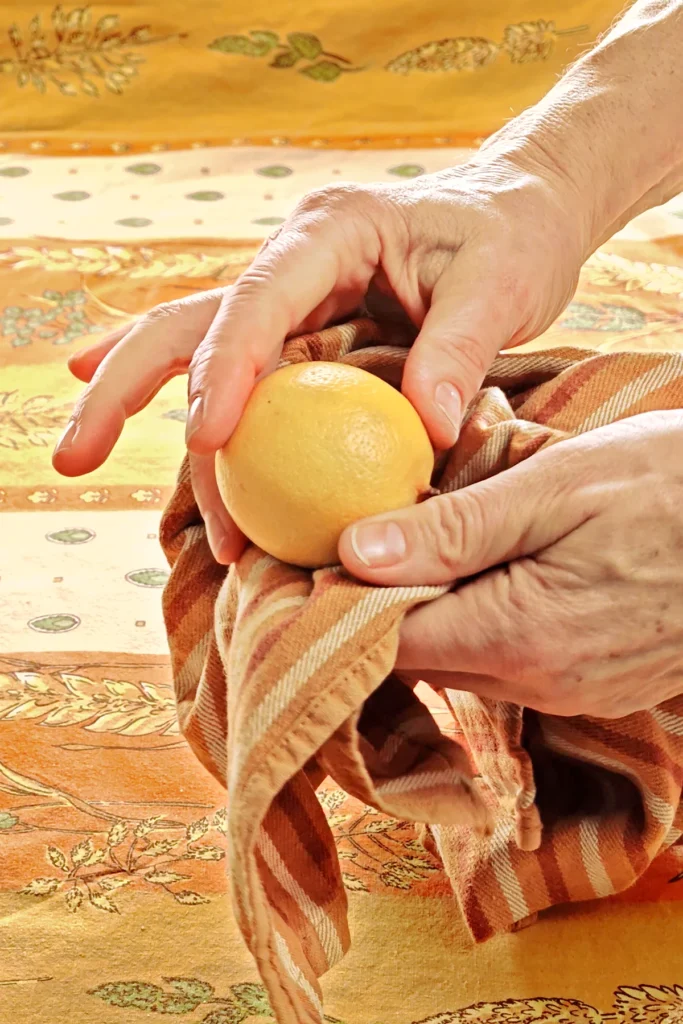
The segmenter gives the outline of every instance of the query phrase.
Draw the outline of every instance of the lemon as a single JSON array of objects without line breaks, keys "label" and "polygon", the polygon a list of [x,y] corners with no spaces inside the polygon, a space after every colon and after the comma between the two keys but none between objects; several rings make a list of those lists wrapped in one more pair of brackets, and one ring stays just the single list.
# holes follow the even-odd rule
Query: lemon
[{"label": "lemon", "polygon": [[381,379],[355,366],[326,362],[306,362],[282,367],[256,385],[235,431],[215,460],[220,494],[233,520],[252,542],[277,559],[303,567],[318,567],[338,563],[338,542],[343,529],[362,518],[410,506],[429,490],[434,460],[431,443],[417,412],[403,395]]}]

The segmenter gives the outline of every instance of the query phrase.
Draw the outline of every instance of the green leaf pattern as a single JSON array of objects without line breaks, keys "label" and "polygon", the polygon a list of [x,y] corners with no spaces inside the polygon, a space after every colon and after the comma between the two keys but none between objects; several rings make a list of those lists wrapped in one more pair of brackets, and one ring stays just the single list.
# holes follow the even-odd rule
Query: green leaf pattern
[{"label": "green leaf pattern", "polygon": [[[320,83],[333,83],[345,73],[362,70],[346,58],[326,51],[320,38],[315,34],[298,31],[290,32],[286,37],[286,41],[281,41],[279,35],[271,31],[253,30],[246,35],[226,35],[218,38],[209,44],[209,49],[224,54],[256,58],[270,56],[269,67],[278,70],[286,70],[294,68],[303,76],[312,81]],[[306,62],[304,67],[299,66],[302,62]]]}]

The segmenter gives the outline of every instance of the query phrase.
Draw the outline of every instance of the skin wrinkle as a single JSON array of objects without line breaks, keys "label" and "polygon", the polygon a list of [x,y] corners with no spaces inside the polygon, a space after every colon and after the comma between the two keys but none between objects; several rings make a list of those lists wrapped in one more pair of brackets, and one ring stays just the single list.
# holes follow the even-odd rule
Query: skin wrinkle
[{"label": "skin wrinkle", "polygon": [[[440,382],[458,390],[467,408],[497,351],[539,336],[574,295],[581,263],[608,237],[634,215],[672,196],[683,183],[683,133],[679,129],[683,74],[683,0],[637,0],[592,51],[583,54],[542,101],[508,122],[462,166],[395,185],[337,185],[308,195],[235,286],[166,307],[72,358],[73,373],[90,383],[75,410],[77,427],[69,448],[54,457],[58,471],[76,476],[99,467],[114,446],[126,414],[138,409],[181,367],[174,346],[189,354],[191,396],[204,389],[207,413],[191,445],[207,456],[227,441],[257,377],[277,364],[284,336],[342,318],[363,304],[372,281],[421,329],[404,368],[403,391],[420,413],[435,448],[450,448],[455,435],[433,400]],[[680,609],[679,553],[683,548],[683,486],[674,453],[683,441],[681,415],[672,411],[582,436],[534,456],[530,473],[507,472],[490,483],[488,533],[479,546],[482,559],[467,564],[475,579],[405,621],[402,648],[420,656],[426,674],[437,663],[476,669],[480,649],[463,647],[464,634],[486,639],[487,655],[507,644],[513,658],[551,689],[535,699],[553,709],[548,643],[587,660],[557,705],[587,713],[655,700],[670,688],[667,663],[651,673],[662,681],[646,695],[633,692],[635,675],[625,672],[635,631],[655,652],[682,643],[674,609]],[[340,550],[347,569],[377,585],[401,583],[420,563],[439,576],[458,567],[457,536],[437,538],[420,524],[426,502],[408,513],[423,546],[403,568],[364,572],[343,537]],[[193,457],[193,480],[207,514],[221,517],[224,533],[210,538],[215,555],[224,562],[240,554],[244,540],[219,503],[211,460]],[[528,694],[504,674],[495,695],[524,703]],[[502,594],[522,587],[527,573],[530,594],[501,608]],[[495,546],[497,560],[516,559],[505,577],[485,560]],[[442,618],[451,607],[461,618],[456,632]],[[590,658],[612,667],[612,676],[599,675]],[[518,605],[527,609],[527,621],[510,620]],[[514,648],[522,636],[527,649]]]}]

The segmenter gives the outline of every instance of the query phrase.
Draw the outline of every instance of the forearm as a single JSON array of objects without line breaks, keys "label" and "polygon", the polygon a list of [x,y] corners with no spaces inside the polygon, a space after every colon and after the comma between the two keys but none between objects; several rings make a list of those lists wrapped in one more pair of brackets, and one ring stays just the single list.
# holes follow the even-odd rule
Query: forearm
[{"label": "forearm", "polygon": [[576,201],[583,223],[582,246],[586,255],[637,213],[666,201],[683,188],[683,0],[639,0],[593,49],[575,64],[541,102],[507,124],[481,148],[479,160],[495,156],[536,166],[540,163],[565,182]]}]

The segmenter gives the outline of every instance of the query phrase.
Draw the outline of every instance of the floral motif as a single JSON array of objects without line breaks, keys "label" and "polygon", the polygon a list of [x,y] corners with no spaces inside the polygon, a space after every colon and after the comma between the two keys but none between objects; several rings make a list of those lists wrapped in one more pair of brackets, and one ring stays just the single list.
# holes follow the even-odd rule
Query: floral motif
[{"label": "floral motif", "polygon": [[89,490],[84,492],[79,495],[79,499],[87,504],[104,504],[110,499],[110,491],[106,488],[95,490]]},{"label": "floral motif", "polygon": [[137,50],[141,47],[178,37],[154,37],[146,24],[122,32],[119,14],[104,15],[93,26],[90,7],[65,10],[61,4],[52,9],[49,28],[44,26],[40,13],[31,18],[25,34],[15,23],[10,26],[8,33],[14,56],[0,61],[0,72],[13,75],[19,88],[31,84],[39,93],[46,93],[49,87],[55,87],[63,96],[74,97],[80,93],[90,97],[100,97],[102,87],[120,96],[136,76],[144,58]]},{"label": "floral motif", "polygon": [[392,59],[386,66],[387,71],[405,75],[418,71],[426,72],[475,71],[483,69],[493,63],[502,52],[514,63],[519,64],[545,60],[552,54],[557,37],[587,31],[588,25],[559,31],[553,21],[537,20],[506,26],[501,43],[481,37],[456,37],[427,42]]},{"label": "floral motif", "polygon": [[[69,419],[70,405],[58,403],[52,395],[39,395],[23,398],[17,390],[9,392],[0,392],[0,447],[17,451],[32,447],[46,447],[54,441]],[[48,501],[50,497],[45,497],[42,501]]]},{"label": "floral motif", "polygon": [[598,252],[591,256],[584,267],[583,275],[586,282],[596,286],[621,287],[628,292],[636,289],[661,295],[670,295],[676,298],[683,298],[683,267],[640,261],[633,261],[621,256],[605,252]]},{"label": "floral motif", "polygon": [[619,1015],[619,1019],[630,1024],[677,1024],[683,1020],[683,985],[657,987],[648,985],[634,987],[621,987],[615,994],[615,1009]]},{"label": "floral motif", "polygon": [[58,494],[57,489],[51,488],[44,490],[38,490],[33,492],[27,496],[27,500],[33,504],[55,504]]},{"label": "floral motif", "polygon": [[33,301],[41,305],[25,306],[12,305],[4,308],[1,313],[0,328],[1,333],[13,347],[19,347],[42,341],[50,341],[56,345],[69,343],[85,335],[101,331],[101,327],[95,324],[90,318],[84,308],[88,300],[88,294],[82,290],[71,290],[63,292],[52,289],[47,289]]},{"label": "floral motif", "polygon": [[151,489],[138,489],[131,493],[130,497],[135,501],[141,504],[158,504],[161,500],[161,491],[158,487]]},{"label": "floral motif", "polygon": [[202,1020],[203,1024],[238,1024],[247,1019],[266,1018],[272,1022],[273,1016],[265,988],[259,983],[245,982],[230,986],[229,995],[225,997],[217,996],[214,986],[197,978],[180,978],[167,977],[162,980],[169,988],[165,989],[158,985],[137,981],[122,981],[104,984],[88,992],[112,1006],[173,1015],[191,1013],[202,1007],[214,1007]]},{"label": "floral motif", "polygon": [[381,815],[373,808],[360,806],[340,789],[328,789],[319,793],[319,800],[324,809],[335,838],[339,859],[343,866],[342,877],[346,888],[351,891],[369,892],[371,883],[379,883],[380,887],[408,891],[417,883],[425,881],[430,875],[438,870],[438,863],[426,851],[417,837],[413,824]]},{"label": "floral motif", "polygon": [[434,72],[477,70],[485,67],[496,59],[500,49],[498,45],[490,40],[478,37],[461,37],[428,42],[397,57],[386,65],[387,71],[405,75],[415,71]]},{"label": "floral motif", "polygon": [[304,32],[290,32],[283,43],[276,32],[256,30],[246,35],[228,35],[215,39],[208,48],[221,53],[253,57],[270,56],[269,68],[281,70],[296,69],[298,73],[316,82],[327,83],[336,81],[343,73],[362,71],[346,58],[325,50],[321,41],[316,35]]},{"label": "floral motif", "polygon": [[0,674],[0,721],[26,719],[48,726],[61,726],[78,725],[92,733],[114,733],[122,736],[165,735],[178,735],[175,703],[170,686],[161,687],[144,681],[135,682],[106,679],[99,680],[75,673],[19,670],[14,672]]},{"label": "floral motif", "polygon": [[136,279],[181,277],[186,278],[219,278],[230,267],[246,268],[253,257],[253,252],[246,250],[212,256],[201,253],[168,253],[145,246],[132,248],[115,245],[62,247],[58,248],[46,245],[41,247],[25,246],[7,247],[0,256],[0,261],[10,264],[15,269],[39,269],[46,272],[63,272],[68,271],[100,277],[115,275]]},{"label": "floral motif", "polygon": [[[605,1014],[581,1000],[556,997],[540,997],[476,1003],[458,1010],[444,1011],[421,1020],[419,1024],[552,1024],[605,1024],[609,1021],[619,1020],[631,1024],[674,1024],[683,1019],[683,986],[657,987],[644,985],[637,987],[622,987],[614,994],[614,1012]],[[230,995],[224,998],[217,996],[213,985],[197,978],[167,978],[162,979],[167,987],[143,981],[122,981],[106,983],[88,992],[112,1006],[173,1015],[189,1014],[209,1006],[218,1006],[208,1016],[193,1018],[198,1024],[239,1024],[248,1018],[273,1020],[265,989],[260,984],[244,983],[230,986]],[[330,1024],[345,1024],[336,1018],[325,1016],[324,1020]]]},{"label": "floral motif", "polygon": [[[32,879],[22,888],[22,894],[39,897],[63,894],[68,911],[74,913],[88,906],[110,914],[120,914],[121,908],[114,895],[121,888],[134,883],[137,888],[148,887],[164,890],[178,903],[185,906],[195,906],[209,903],[208,898],[193,890],[177,886],[190,880],[191,876],[177,867],[192,861],[219,861],[225,857],[226,817],[220,809],[212,818],[204,817],[185,826],[164,827],[163,819],[156,817],[134,822],[122,818],[114,821],[101,845],[88,836],[80,840],[66,853],[59,847],[50,844],[46,849],[46,860],[56,874]],[[217,842],[199,842],[208,836],[212,829],[216,834]]]}]

